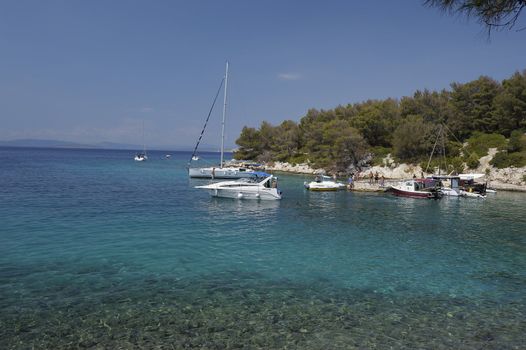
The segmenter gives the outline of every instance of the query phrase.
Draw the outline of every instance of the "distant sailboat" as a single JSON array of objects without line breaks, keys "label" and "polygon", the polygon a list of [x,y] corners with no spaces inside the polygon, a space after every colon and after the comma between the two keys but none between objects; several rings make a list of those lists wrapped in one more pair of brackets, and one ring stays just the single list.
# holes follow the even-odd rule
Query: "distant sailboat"
[{"label": "distant sailboat", "polygon": [[213,103],[200,136],[192,154],[191,160],[199,160],[199,158],[196,154],[196,152],[208,122],[209,118],[218,96],[224,80],[224,97],[223,112],[221,128],[221,152],[220,165],[215,167],[195,168],[189,168],[189,177],[194,178],[225,179],[234,179],[254,177],[256,176],[256,171],[241,167],[224,167],[224,140],[225,120],[227,103],[228,73],[229,65],[227,61],[226,65],[225,76],[216,95]]},{"label": "distant sailboat", "polygon": [[139,161],[140,162],[145,161],[148,159],[146,151],[145,143],[144,138],[144,122],[143,120],[142,129],[143,148],[143,151],[136,154],[134,158],[135,161]]}]

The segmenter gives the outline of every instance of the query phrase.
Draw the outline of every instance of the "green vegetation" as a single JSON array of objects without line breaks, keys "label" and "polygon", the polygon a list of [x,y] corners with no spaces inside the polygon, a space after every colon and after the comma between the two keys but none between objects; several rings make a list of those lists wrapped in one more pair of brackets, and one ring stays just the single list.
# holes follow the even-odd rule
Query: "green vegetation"
[{"label": "green vegetation", "polygon": [[512,166],[519,167],[526,166],[526,152],[521,152],[509,153],[506,151],[502,151],[497,153],[490,163],[494,166],[498,168],[504,168]]},{"label": "green vegetation", "polygon": [[479,160],[479,156],[476,154],[478,153],[471,153],[466,159],[466,164],[470,169],[474,169],[478,167],[480,163]]},{"label": "green vegetation", "polygon": [[499,29],[504,28],[510,29],[514,28],[522,11],[526,6],[526,1],[522,0],[434,0],[426,0],[425,3],[430,6],[439,8],[445,12],[453,14],[465,15],[469,18],[474,17],[487,28],[489,34],[493,28]]},{"label": "green vegetation", "polygon": [[502,135],[498,134],[484,134],[480,132],[474,132],[472,136],[467,140],[468,146],[467,144],[466,151],[472,154],[476,154],[479,158],[488,154],[488,149],[493,148],[504,149],[507,144],[506,138]]},{"label": "green vegetation", "polygon": [[[487,154],[489,148],[495,147],[505,152],[499,152],[494,164],[508,164],[516,166],[523,164],[526,141],[524,134],[526,127],[526,71],[514,73],[509,79],[499,82],[484,76],[467,83],[452,83],[450,91],[416,91],[413,96],[399,99],[371,100],[325,110],[310,109],[297,123],[289,119],[276,126],[263,122],[259,128],[244,127],[236,142],[240,149],[233,155],[237,159],[248,159],[260,161],[286,161],[290,163],[309,162],[312,166],[324,168],[332,172],[348,172],[367,164],[381,164],[382,158],[390,152],[397,162],[426,163],[434,147],[436,155],[446,155],[451,162],[448,166],[461,170],[465,164],[470,168],[477,168],[478,158]],[[436,140],[441,128],[447,131],[445,139]]]},{"label": "green vegetation", "polygon": [[519,131],[513,131],[507,144],[506,148],[499,152],[495,156],[490,163],[494,166],[498,168],[504,168],[512,166],[519,167],[526,166],[526,136],[523,132]]}]

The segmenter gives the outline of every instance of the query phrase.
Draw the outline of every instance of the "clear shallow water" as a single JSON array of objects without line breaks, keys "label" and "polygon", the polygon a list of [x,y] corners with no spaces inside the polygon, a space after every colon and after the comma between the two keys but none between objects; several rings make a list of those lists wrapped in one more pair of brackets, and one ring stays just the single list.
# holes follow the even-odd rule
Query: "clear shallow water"
[{"label": "clear shallow water", "polygon": [[303,176],[279,175],[285,198],[279,202],[256,202],[209,198],[208,193],[192,188],[204,180],[188,180],[185,167],[190,153],[174,153],[168,161],[162,152],[151,152],[148,163],[133,162],[133,151],[16,149],[0,148],[0,219],[0,348],[179,348],[190,347],[223,348],[247,347],[252,348],[478,348],[511,349],[524,347],[526,330],[526,194],[500,192],[484,201],[449,199],[431,201],[361,193],[312,193],[302,190]]}]

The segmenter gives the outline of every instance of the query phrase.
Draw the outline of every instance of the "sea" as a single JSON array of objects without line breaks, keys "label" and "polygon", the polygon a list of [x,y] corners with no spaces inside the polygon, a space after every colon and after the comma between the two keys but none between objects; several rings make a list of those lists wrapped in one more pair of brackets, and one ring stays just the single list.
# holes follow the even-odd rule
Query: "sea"
[{"label": "sea", "polygon": [[[189,179],[186,170],[192,153],[151,151],[147,162],[134,162],[134,151],[112,150],[0,148],[0,349],[370,349],[526,349],[526,194],[500,191],[484,199],[445,198],[438,200],[399,198],[388,194],[341,192],[323,193],[306,191],[302,184],[312,176],[277,173],[283,196],[282,201],[259,201],[213,198],[205,191],[193,187],[210,181]],[[197,164],[212,164],[220,160],[217,153],[204,153]]]}]

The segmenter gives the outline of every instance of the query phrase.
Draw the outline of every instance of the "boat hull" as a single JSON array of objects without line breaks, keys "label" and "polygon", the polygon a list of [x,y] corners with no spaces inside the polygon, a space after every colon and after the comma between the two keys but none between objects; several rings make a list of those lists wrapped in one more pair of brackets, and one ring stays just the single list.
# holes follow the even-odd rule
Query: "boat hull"
[{"label": "boat hull", "polygon": [[239,168],[189,168],[189,177],[192,178],[215,179],[232,179],[249,178],[254,176],[254,172],[250,170]]},{"label": "boat hull", "polygon": [[443,195],[447,196],[456,197],[460,197],[461,195],[459,192],[459,190],[448,188],[441,188],[440,190]]},{"label": "boat hull", "polygon": [[479,193],[467,191],[462,190],[460,194],[463,197],[467,198],[484,199],[486,198],[486,196]]},{"label": "boat hull", "polygon": [[340,189],[338,188],[332,188],[314,187],[308,187],[307,189],[311,190],[309,191],[324,192],[330,192],[337,191]]},{"label": "boat hull", "polygon": [[216,197],[239,199],[264,200],[281,200],[281,191],[278,189],[277,178],[269,174],[266,178],[258,182],[254,182],[254,179],[248,180],[244,179],[235,181],[224,181],[201,186],[197,186],[194,188],[207,189],[211,196]]},{"label": "boat hull", "polygon": [[436,198],[435,194],[431,192],[423,191],[409,191],[398,189],[394,187],[391,187],[391,191],[394,195],[402,197],[416,198],[423,199],[427,199]]}]

